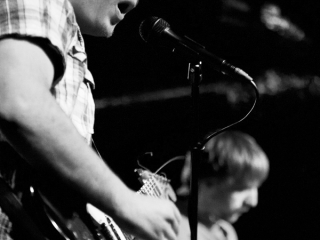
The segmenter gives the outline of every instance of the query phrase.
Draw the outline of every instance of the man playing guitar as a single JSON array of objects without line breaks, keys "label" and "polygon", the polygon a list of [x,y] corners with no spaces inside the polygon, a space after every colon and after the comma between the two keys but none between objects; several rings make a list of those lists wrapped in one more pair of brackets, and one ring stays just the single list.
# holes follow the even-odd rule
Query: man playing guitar
[{"label": "man playing guitar", "polygon": [[[87,67],[87,56],[85,52],[82,34],[105,37],[110,37],[114,29],[127,13],[137,5],[138,0],[0,0],[0,7],[0,122],[1,135],[32,168],[36,173],[48,179],[57,186],[58,191],[63,188],[70,198],[79,197],[113,218],[123,230],[142,239],[159,240],[176,240],[180,218],[180,214],[174,203],[166,199],[156,198],[139,194],[127,187],[123,182],[91,148],[94,117],[94,104],[91,90],[95,83]],[[0,239],[20,239],[28,239],[2,206],[0,213],[1,226]],[[3,167],[0,174],[16,189],[15,181],[18,177],[19,171],[8,171]],[[48,193],[52,185],[47,185]],[[64,205],[63,197],[59,204]],[[1,159],[3,166],[5,160]]]}]

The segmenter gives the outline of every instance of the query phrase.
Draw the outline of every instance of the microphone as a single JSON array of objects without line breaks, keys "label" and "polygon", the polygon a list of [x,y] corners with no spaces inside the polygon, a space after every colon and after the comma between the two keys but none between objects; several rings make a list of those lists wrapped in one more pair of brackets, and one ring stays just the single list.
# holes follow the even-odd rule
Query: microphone
[{"label": "microphone", "polygon": [[177,34],[171,30],[170,25],[164,20],[160,18],[154,16],[144,20],[140,25],[139,30],[141,38],[146,42],[157,45],[164,45],[166,44],[172,48],[173,46],[173,53],[176,49],[176,48],[181,50],[195,60],[206,62],[211,65],[213,69],[223,74],[231,75],[231,77],[242,78],[252,81],[252,78],[245,72],[241,69],[234,66],[230,64],[225,60],[218,57],[206,50],[204,46],[203,46],[191,39],[186,36],[182,37]]}]

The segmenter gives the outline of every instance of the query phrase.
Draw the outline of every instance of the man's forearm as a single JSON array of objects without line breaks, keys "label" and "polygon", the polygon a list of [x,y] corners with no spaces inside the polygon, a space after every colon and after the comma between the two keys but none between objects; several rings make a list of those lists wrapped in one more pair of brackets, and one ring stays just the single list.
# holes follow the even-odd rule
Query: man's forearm
[{"label": "man's forearm", "polygon": [[[1,127],[7,139],[20,154],[35,168],[58,176],[60,180],[74,188],[94,204],[102,208],[106,203],[103,201],[114,202],[120,202],[112,199],[116,193],[110,194],[111,189],[121,189],[127,191],[121,180],[111,171],[103,160],[99,158],[93,150],[88,146],[84,140],[78,133],[75,128],[53,99],[48,101],[42,100],[32,111],[27,111],[14,107],[20,113],[9,121],[3,119],[1,122]],[[103,211],[110,211],[113,209],[107,209],[104,207]]]}]

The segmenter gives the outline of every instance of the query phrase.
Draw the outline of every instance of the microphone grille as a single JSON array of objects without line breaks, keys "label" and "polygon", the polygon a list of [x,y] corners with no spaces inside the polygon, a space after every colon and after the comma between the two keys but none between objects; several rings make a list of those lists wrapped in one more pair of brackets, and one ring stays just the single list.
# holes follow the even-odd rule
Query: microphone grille
[{"label": "microphone grille", "polygon": [[146,19],[140,24],[139,31],[141,38],[146,42],[151,42],[160,37],[160,36],[165,29],[170,27],[170,25],[164,20],[160,18],[154,16],[147,19]]}]

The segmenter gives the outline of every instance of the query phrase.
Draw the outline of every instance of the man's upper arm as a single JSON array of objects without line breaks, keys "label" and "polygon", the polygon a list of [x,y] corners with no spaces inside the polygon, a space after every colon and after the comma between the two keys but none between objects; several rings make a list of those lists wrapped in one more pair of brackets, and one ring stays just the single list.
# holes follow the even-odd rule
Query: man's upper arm
[{"label": "man's upper arm", "polygon": [[29,98],[35,97],[39,94],[41,89],[49,92],[54,78],[54,67],[52,62],[46,52],[39,46],[27,40],[10,38],[0,40],[0,101],[1,107],[10,107],[12,101],[16,100],[25,101],[30,100]]},{"label": "man's upper arm", "polygon": [[[77,27],[72,7],[68,0],[50,0],[36,1],[22,0],[20,1],[3,1],[0,5],[0,40],[9,40],[9,39],[28,42],[40,47],[47,55],[51,60],[54,66],[54,76],[53,81],[56,83],[63,76],[65,69],[67,53],[70,51],[71,44],[76,36]],[[18,46],[21,55],[26,50],[22,46],[22,50]]]}]

